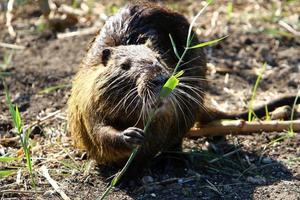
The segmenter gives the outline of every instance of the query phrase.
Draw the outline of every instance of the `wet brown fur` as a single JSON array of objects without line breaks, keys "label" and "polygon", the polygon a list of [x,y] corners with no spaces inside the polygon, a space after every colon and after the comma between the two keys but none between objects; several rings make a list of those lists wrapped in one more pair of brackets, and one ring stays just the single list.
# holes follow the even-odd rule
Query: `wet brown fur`
[{"label": "wet brown fur", "polygon": [[[121,108],[116,112],[111,112],[115,103],[107,104],[104,93],[107,88],[102,88],[104,77],[106,73],[117,73],[117,71],[110,71],[104,64],[115,67],[119,61],[117,61],[126,57],[134,61],[134,55],[130,55],[131,49],[134,54],[135,52],[134,48],[140,48],[150,59],[154,60],[156,54],[160,62],[167,66],[166,70],[170,76],[178,60],[175,56],[173,52],[169,37],[169,33],[171,33],[180,54],[184,49],[189,24],[185,18],[179,14],[152,4],[132,4],[122,9],[117,15],[110,18],[99,34],[95,38],[73,82],[72,93],[68,103],[68,119],[69,129],[76,146],[86,149],[90,156],[95,159],[98,163],[120,163],[128,158],[132,149],[127,146],[115,136],[130,126],[135,126],[142,129],[145,122],[143,119],[138,120],[140,110],[136,109],[133,115],[127,118],[128,112]],[[188,101],[190,108],[190,114],[179,112],[175,113],[171,103],[166,103],[159,111],[150,127],[150,131],[146,134],[145,142],[136,160],[143,160],[148,159],[163,150],[168,150],[175,146],[181,145],[182,139],[184,135],[192,126],[200,110],[199,105],[192,101]],[[205,85],[206,59],[203,51],[199,49],[194,51],[190,51],[185,58],[185,61],[193,60],[186,66],[181,69],[196,67],[192,70],[187,70],[184,76],[196,76],[200,79],[197,81],[192,81],[200,91],[205,91]],[[101,62],[102,50],[109,47],[115,55],[105,63]],[[148,71],[145,67],[145,74],[141,81],[147,83],[152,77],[163,72]],[[201,105],[203,93],[199,94],[187,90],[186,92],[193,96]],[[135,60],[135,64],[145,65],[145,61]],[[176,106],[178,110],[182,109],[187,112],[185,105],[180,105],[181,107]],[[120,46],[122,46],[130,52],[126,55]],[[134,75],[131,71],[127,76],[135,76],[143,72],[138,72]],[[192,44],[198,44],[198,39],[194,37]],[[123,95],[115,91],[114,95]],[[153,54],[153,59],[149,56]]]}]

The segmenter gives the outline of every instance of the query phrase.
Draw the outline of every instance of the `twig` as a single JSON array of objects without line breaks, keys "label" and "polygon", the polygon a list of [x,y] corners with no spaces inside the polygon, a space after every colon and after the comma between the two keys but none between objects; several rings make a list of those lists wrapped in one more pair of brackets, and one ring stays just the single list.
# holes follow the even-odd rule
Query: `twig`
[{"label": "twig", "polygon": [[288,31],[296,36],[300,36],[300,32],[296,30],[291,26],[282,20],[280,20],[279,23],[279,25],[286,29]]},{"label": "twig", "polygon": [[16,137],[2,138],[1,137],[0,144],[2,145],[10,143],[17,142],[19,140],[19,136],[14,136]]},{"label": "twig", "polygon": [[57,110],[57,111],[51,113],[46,116],[39,119],[31,124],[31,127],[47,120],[52,117],[53,117],[59,113],[61,112],[61,110]]},{"label": "twig", "polygon": [[62,39],[70,37],[78,36],[83,35],[87,35],[94,34],[100,29],[97,27],[89,27],[91,28],[82,29],[77,31],[64,33],[58,33],[57,36],[58,39]]},{"label": "twig", "polygon": [[17,190],[1,190],[0,193],[4,194],[5,193],[12,193],[27,194],[32,194],[33,193],[38,194],[42,194],[45,192],[41,191],[35,191],[37,190],[31,191],[29,191],[25,190],[27,191]]},{"label": "twig", "polygon": [[16,32],[15,32],[13,27],[11,23],[13,16],[12,12],[13,10],[14,0],[9,0],[7,5],[6,20],[6,25],[8,29],[8,32],[12,38],[15,38],[16,36]]},{"label": "twig", "polygon": [[26,48],[23,46],[18,45],[14,44],[4,43],[0,42],[0,47],[13,49],[18,50],[22,50]]},{"label": "twig", "polygon": [[234,154],[240,151],[241,151],[241,149],[237,149],[231,152],[229,152],[225,154],[220,157],[213,159],[208,162],[209,163],[211,164],[224,158]]},{"label": "twig", "polygon": [[58,8],[58,12],[69,14],[74,15],[81,16],[85,16],[83,15],[87,14],[87,12],[83,10],[74,8],[65,4],[63,4]]},{"label": "twig", "polygon": [[55,180],[51,178],[48,172],[48,170],[44,164],[41,168],[42,173],[43,175],[54,189],[64,200],[70,200],[70,199],[59,186]]},{"label": "twig", "polygon": [[224,135],[233,134],[233,135],[257,133],[262,132],[281,132],[289,129],[292,124],[292,129],[296,132],[300,131],[300,120],[286,121],[254,121],[250,122],[242,120],[222,120],[224,121],[219,121],[213,122],[200,128],[193,128],[187,133],[186,137],[192,137],[213,136]]}]

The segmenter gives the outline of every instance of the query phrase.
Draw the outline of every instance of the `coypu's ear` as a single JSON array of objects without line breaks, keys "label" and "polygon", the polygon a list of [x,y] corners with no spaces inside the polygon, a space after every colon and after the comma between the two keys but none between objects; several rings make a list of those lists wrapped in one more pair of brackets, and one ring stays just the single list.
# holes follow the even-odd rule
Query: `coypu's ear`
[{"label": "coypu's ear", "polygon": [[111,54],[111,50],[109,49],[104,49],[102,52],[102,59],[101,57],[102,61],[102,63],[103,63],[105,67],[107,63],[107,62],[109,59]]}]

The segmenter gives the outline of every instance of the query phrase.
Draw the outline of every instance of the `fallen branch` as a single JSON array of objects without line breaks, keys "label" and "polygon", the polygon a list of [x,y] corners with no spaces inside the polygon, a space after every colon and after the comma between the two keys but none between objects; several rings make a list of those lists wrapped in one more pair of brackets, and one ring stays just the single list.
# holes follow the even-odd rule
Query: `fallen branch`
[{"label": "fallen branch", "polygon": [[70,200],[70,199],[59,186],[55,180],[51,178],[48,172],[48,170],[44,164],[41,168],[41,170],[43,175],[54,189],[64,200]]},{"label": "fallen branch", "polygon": [[225,120],[213,122],[200,128],[192,128],[186,135],[186,137],[195,137],[212,136],[229,135],[227,134],[238,135],[249,134],[253,133],[268,132],[281,132],[287,130],[291,127],[295,132],[300,132],[300,120],[286,121],[254,121],[250,122],[242,120]]},{"label": "fallen branch", "polygon": [[72,32],[62,33],[57,34],[57,38],[60,39],[71,37],[83,35],[87,35],[94,34],[99,30],[99,27],[92,27],[84,29],[83,29],[76,31]]}]

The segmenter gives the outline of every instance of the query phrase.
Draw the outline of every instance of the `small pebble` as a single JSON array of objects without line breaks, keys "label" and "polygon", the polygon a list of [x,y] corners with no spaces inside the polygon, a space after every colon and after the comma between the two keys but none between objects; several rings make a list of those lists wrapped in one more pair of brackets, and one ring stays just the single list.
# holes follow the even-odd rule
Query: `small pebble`
[{"label": "small pebble", "polygon": [[155,197],[156,197],[156,194],[155,193],[151,193],[150,196]]},{"label": "small pebble", "polygon": [[43,195],[43,196],[48,197],[53,197],[53,196],[56,192],[52,190],[50,190],[46,191]]}]

